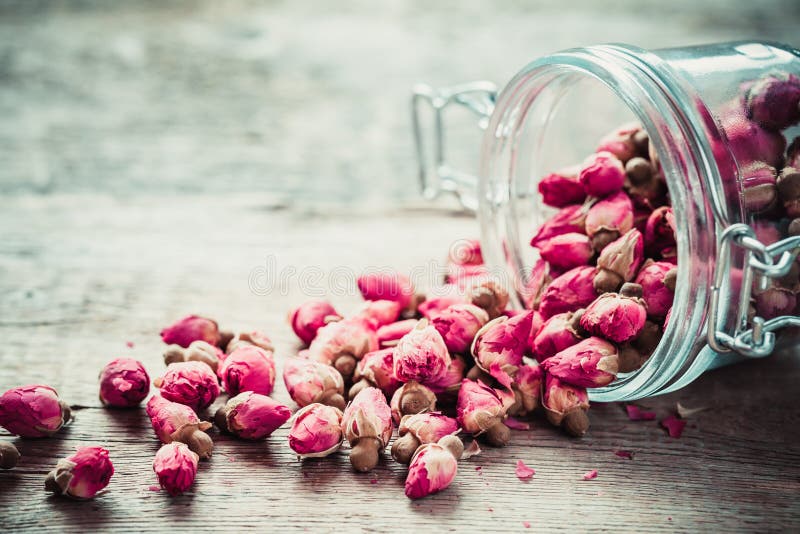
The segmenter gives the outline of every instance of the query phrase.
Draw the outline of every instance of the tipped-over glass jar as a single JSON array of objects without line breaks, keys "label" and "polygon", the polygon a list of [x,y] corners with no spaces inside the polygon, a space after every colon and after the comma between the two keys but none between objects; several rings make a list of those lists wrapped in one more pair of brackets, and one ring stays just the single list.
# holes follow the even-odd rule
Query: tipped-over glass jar
[{"label": "tipped-over glass jar", "polygon": [[[743,42],[647,51],[627,45],[606,45],[568,50],[535,60],[518,73],[498,96],[492,83],[480,82],[439,90],[422,85],[415,88],[412,105],[423,192],[429,197],[444,191],[456,193],[465,207],[479,213],[484,258],[494,273],[503,273],[517,291],[512,300],[517,307],[524,307],[524,294],[538,251],[527,244],[536,229],[557,211],[542,202],[537,183],[550,172],[579,163],[596,149],[604,133],[632,120],[646,131],[649,148],[645,157],[666,184],[673,212],[678,269],[670,320],[655,351],[637,371],[621,374],[611,385],[590,391],[594,401],[630,400],[677,390],[708,369],[749,357],[763,357],[774,351],[776,340],[796,346],[800,342],[798,308],[798,254],[800,250],[800,92],[800,52],[784,45],[762,42]],[[475,112],[485,129],[478,178],[451,168],[444,155],[444,108],[456,103]],[[427,106],[434,111],[433,150],[429,155],[419,113]]]}]

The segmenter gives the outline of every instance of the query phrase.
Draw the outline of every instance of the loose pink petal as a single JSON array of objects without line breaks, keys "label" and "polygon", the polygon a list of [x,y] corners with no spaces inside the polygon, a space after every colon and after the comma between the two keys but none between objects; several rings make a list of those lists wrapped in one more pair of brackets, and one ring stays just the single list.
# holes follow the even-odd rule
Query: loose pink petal
[{"label": "loose pink petal", "polygon": [[464,450],[462,454],[462,460],[465,460],[477,455],[481,454],[482,451],[477,441],[473,440]]},{"label": "loose pink petal", "polygon": [[634,453],[632,451],[622,450],[617,450],[613,452],[616,456],[627,459],[632,460],[633,458]]},{"label": "loose pink petal", "polygon": [[531,523],[527,521],[523,521],[523,523],[522,523],[524,527],[525,528],[527,529],[531,527]]},{"label": "loose pink petal", "polygon": [[374,485],[378,484],[378,479],[374,478],[370,480],[370,484]]},{"label": "loose pink petal", "polygon": [[686,421],[681,420],[674,416],[670,416],[660,421],[660,425],[667,430],[670,437],[675,438],[680,438],[682,434],[683,430],[686,425]]},{"label": "loose pink petal", "polygon": [[583,475],[583,480],[590,480],[595,479],[598,475],[598,471],[596,470],[591,470]]},{"label": "loose pink petal", "polygon": [[161,487],[159,486],[151,485],[153,486],[149,486],[148,490],[153,492],[157,492],[161,491]]},{"label": "loose pink petal", "polygon": [[518,420],[512,417],[508,417],[504,422],[509,428],[517,430],[530,430],[530,424],[526,422]]},{"label": "loose pink petal", "polygon": [[515,473],[517,477],[521,480],[530,480],[535,474],[535,470],[527,466],[522,460],[518,460],[517,463]]},{"label": "loose pink petal", "polygon": [[631,421],[648,421],[656,419],[656,412],[645,411],[635,405],[629,404],[625,406],[628,416]]},{"label": "loose pink petal", "polygon": [[133,348],[134,346],[134,342],[130,341],[128,341],[127,340],[126,345],[129,348]]}]

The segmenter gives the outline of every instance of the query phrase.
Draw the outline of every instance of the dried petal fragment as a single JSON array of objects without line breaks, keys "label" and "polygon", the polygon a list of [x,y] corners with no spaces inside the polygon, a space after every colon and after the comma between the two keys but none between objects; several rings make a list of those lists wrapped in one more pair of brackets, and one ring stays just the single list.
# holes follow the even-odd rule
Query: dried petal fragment
[{"label": "dried petal fragment", "polygon": [[59,460],[56,466],[47,476],[45,483],[45,489],[59,495],[63,495],[77,499],[91,499],[101,490],[107,486],[114,472],[114,468],[110,460],[108,451],[100,447],[80,447],[72,456]]},{"label": "dried petal fragment", "polygon": [[686,425],[686,421],[681,420],[676,417],[671,415],[660,421],[660,425],[667,430],[668,433],[671,438],[680,438],[684,429]]},{"label": "dried petal fragment", "polygon": [[516,466],[515,473],[518,479],[526,481],[532,479],[535,474],[535,470],[527,466],[522,460],[518,460]]},{"label": "dried petal fragment", "polygon": [[156,454],[153,463],[153,469],[158,478],[160,486],[172,496],[178,495],[189,489],[194,482],[197,471],[199,457],[184,444],[179,442],[174,442],[162,446]]},{"label": "dried petal fragment", "polygon": [[0,425],[8,431],[13,434],[28,438],[46,437],[51,436],[60,430],[70,419],[71,413],[68,405],[60,399],[55,389],[45,385],[27,385],[13,388],[5,392],[0,398]]},{"label": "dried petal fragment", "polygon": [[596,470],[592,470],[585,473],[582,478],[587,481],[590,480],[595,479],[598,475],[598,471]]},{"label": "dried petal fragment", "polygon": [[615,450],[614,453],[618,457],[630,460],[632,460],[634,455],[632,451],[622,450]]},{"label": "dried petal fragment", "polygon": [[656,412],[646,411],[642,410],[641,408],[633,404],[629,404],[625,406],[628,416],[631,421],[648,421],[656,419]]},{"label": "dried petal fragment", "polygon": [[316,457],[323,457],[329,455],[338,450],[343,440],[343,434],[341,425],[343,414],[338,408],[315,403],[304,407],[296,413],[289,435],[289,445],[292,450],[297,453],[299,458]]}]

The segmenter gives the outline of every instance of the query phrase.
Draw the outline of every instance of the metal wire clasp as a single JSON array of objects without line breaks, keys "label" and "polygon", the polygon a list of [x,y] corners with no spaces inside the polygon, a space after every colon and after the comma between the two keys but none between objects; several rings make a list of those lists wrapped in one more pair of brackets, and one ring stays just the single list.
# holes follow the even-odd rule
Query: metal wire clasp
[{"label": "metal wire clasp", "polygon": [[[775,330],[789,326],[800,326],[800,316],[782,316],[767,320],[757,316],[748,323],[748,312],[753,285],[760,291],[768,288],[770,279],[786,276],[800,252],[800,236],[791,237],[767,246],[757,239],[753,228],[745,224],[739,223],[730,226],[722,233],[717,253],[717,262],[709,312],[708,344],[716,352],[723,353],[734,351],[750,357],[761,357],[769,355],[775,348]],[[724,300],[730,293],[730,272],[734,245],[745,250],[742,283],[734,332],[730,334],[724,331],[726,318],[721,316],[720,310],[726,308]]]}]

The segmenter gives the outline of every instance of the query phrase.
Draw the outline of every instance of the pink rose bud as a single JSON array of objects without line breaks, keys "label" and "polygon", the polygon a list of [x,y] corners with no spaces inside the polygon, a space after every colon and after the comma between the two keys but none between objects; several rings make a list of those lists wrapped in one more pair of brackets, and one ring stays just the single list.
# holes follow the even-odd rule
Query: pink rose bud
[{"label": "pink rose bud", "polygon": [[391,399],[391,411],[394,422],[398,425],[404,415],[411,415],[435,410],[437,398],[434,392],[427,386],[412,381],[404,384],[396,390]]},{"label": "pink rose bud", "polygon": [[457,471],[457,460],[447,448],[437,444],[428,444],[418,449],[411,462],[405,484],[405,495],[411,499],[418,499],[438,492],[447,488],[455,478]]},{"label": "pink rose bud", "polygon": [[593,282],[595,289],[600,293],[617,291],[623,283],[631,281],[636,275],[644,259],[644,238],[640,231],[634,228],[630,230],[621,237],[603,248],[597,262],[598,272]]},{"label": "pink rose bud", "polygon": [[377,329],[378,342],[382,348],[396,346],[400,339],[412,331],[418,323],[418,319],[407,319],[382,326]]},{"label": "pink rose bud", "polygon": [[558,213],[541,225],[537,232],[531,240],[530,245],[536,247],[540,243],[551,238],[562,234],[571,233],[585,233],[585,223],[589,209],[584,205],[577,204],[562,208]]},{"label": "pink rose bud", "polygon": [[393,458],[402,464],[408,464],[416,451],[422,444],[435,443],[445,436],[455,434],[459,429],[457,421],[438,412],[433,412],[404,416],[401,421],[399,427],[399,436],[392,445],[391,452]]},{"label": "pink rose bud", "polygon": [[580,167],[574,166],[546,176],[539,181],[538,186],[538,190],[542,197],[544,204],[558,208],[563,208],[569,205],[576,204],[582,204],[586,198],[586,194],[583,186],[578,179],[578,174],[580,171]]},{"label": "pink rose bud", "polygon": [[587,412],[589,407],[588,394],[584,388],[576,387],[570,385],[547,373],[545,380],[545,386],[543,391],[542,402],[548,421],[555,426],[561,427],[569,434],[576,437],[584,435],[588,429],[589,423]]},{"label": "pink rose bud", "polygon": [[618,192],[595,203],[589,209],[585,221],[586,234],[591,238],[595,249],[600,251],[608,244],[612,242],[633,228],[633,205],[628,195],[623,192]]},{"label": "pink rose bud", "polygon": [[194,315],[190,315],[178,321],[172,325],[162,330],[160,334],[163,341],[168,344],[176,344],[186,348],[194,341],[198,340],[202,340],[216,346],[220,341],[220,333],[216,321]]},{"label": "pink rose bud", "polygon": [[187,405],[197,411],[201,410],[209,406],[219,395],[220,391],[217,378],[207,364],[195,361],[190,362],[174,363],[169,365],[164,376],[156,379],[153,384],[161,390],[161,394],[165,399]]},{"label": "pink rose bud", "polygon": [[596,268],[589,266],[575,268],[559,276],[549,284],[542,295],[539,311],[545,320],[557,314],[574,311],[587,306],[597,298],[597,293],[594,287],[593,282],[597,272]]},{"label": "pink rose bud", "polygon": [[[175,344],[169,345],[163,354],[164,363],[167,365],[189,361],[195,361],[205,363],[216,374],[219,366],[219,362],[225,357],[225,353],[219,348],[201,340],[197,340],[192,342],[187,349]],[[228,344],[232,344],[230,340]]]},{"label": "pink rose bud", "polygon": [[430,383],[426,385],[443,400],[447,400],[447,396],[451,394],[456,394],[460,388],[461,383],[465,376],[466,370],[466,364],[463,357],[457,354],[451,355],[451,362],[445,374],[438,380]]},{"label": "pink rose bud", "polygon": [[148,396],[150,389],[150,379],[141,362],[131,358],[118,358],[109,362],[100,373],[100,391],[99,396],[102,403],[108,406],[124,408],[137,406]]},{"label": "pink rose bud", "polygon": [[156,454],[153,463],[153,469],[157,476],[160,486],[167,491],[169,495],[176,496],[188,490],[194,482],[198,466],[199,457],[184,444],[179,442],[162,445]]},{"label": "pink rose bud", "polygon": [[344,381],[340,373],[333,367],[311,360],[299,358],[288,358],[284,364],[283,377],[284,383],[291,398],[301,407],[314,403],[319,403],[334,406],[341,409],[345,408],[344,391]]},{"label": "pink rose bud", "polygon": [[342,423],[343,412],[335,407],[315,403],[304,407],[296,413],[289,435],[289,446],[301,459],[309,457],[325,457],[337,451],[340,447],[343,440]]},{"label": "pink rose bud", "polygon": [[421,319],[412,331],[399,340],[394,352],[394,373],[396,378],[402,382],[415,381],[422,383],[435,382],[443,377],[451,361],[450,355],[441,334],[425,319]]},{"label": "pink rose bud", "polygon": [[27,385],[13,388],[5,392],[0,398],[0,425],[12,434],[27,438],[48,437],[58,432],[71,418],[70,407],[60,399],[55,389],[45,385]]},{"label": "pink rose bud", "polygon": [[309,358],[322,363],[333,366],[340,372],[345,379],[351,378],[358,361],[362,359],[364,355],[379,348],[377,333],[370,322],[361,317],[352,317],[344,320],[328,324],[319,330],[316,337],[309,347]]},{"label": "pink rose bud", "polygon": [[646,304],[647,314],[652,317],[663,318],[672,307],[674,296],[675,278],[677,271],[673,264],[666,262],[655,262],[648,260],[644,265],[634,281],[642,287],[642,297]]},{"label": "pink rose bud", "polygon": [[484,263],[481,246],[478,239],[459,239],[451,245],[448,255],[448,263],[456,265],[481,265]]},{"label": "pink rose bud", "polygon": [[560,235],[539,243],[541,257],[550,264],[550,266],[561,271],[565,271],[580,266],[587,265],[594,255],[594,250],[591,242],[588,236],[578,233],[570,233]]},{"label": "pink rose bud", "polygon": [[[271,339],[264,333],[256,331],[249,332],[242,332],[235,335],[229,343],[226,349],[226,354],[230,354],[242,345],[247,346],[254,346],[271,353],[274,352],[274,345]],[[224,355],[221,359],[225,359]]]},{"label": "pink rose bud", "polygon": [[628,283],[624,285],[619,294],[613,293],[605,293],[587,307],[581,318],[580,323],[583,328],[592,334],[601,336],[618,343],[623,343],[637,337],[644,326],[647,316],[645,304],[641,298],[642,290],[640,285]]},{"label": "pink rose bud", "polygon": [[[446,283],[453,286],[462,292],[467,288],[491,277],[488,267],[484,264],[476,265],[466,265],[448,264],[445,279]],[[463,299],[459,299],[461,302]]]},{"label": "pink rose bud", "polygon": [[507,290],[495,280],[485,280],[469,288],[466,293],[466,301],[485,310],[491,320],[503,314],[509,302],[509,296]]},{"label": "pink rose bud", "polygon": [[399,303],[391,300],[375,300],[373,301],[366,301],[355,315],[355,317],[363,319],[374,329],[394,323],[399,319],[402,309]]},{"label": "pink rose bud", "polygon": [[462,429],[476,436],[485,435],[490,444],[497,446],[505,446],[510,438],[510,431],[503,421],[505,419],[507,410],[514,402],[513,394],[495,389],[486,385],[482,382],[465,379],[459,392],[457,406],[457,418]]},{"label": "pink rose bud", "polygon": [[291,417],[291,411],[285,406],[267,396],[249,391],[245,391],[229,399],[225,405],[219,408],[215,416],[215,422],[220,429],[243,439],[254,440],[262,440],[269,436]]},{"label": "pink rose bud", "polygon": [[549,374],[570,385],[587,388],[594,387],[601,387],[609,384],[615,379],[618,372],[618,351],[614,345],[598,337],[591,337],[565,349],[542,363],[544,370]]},{"label": "pink rose bud", "polygon": [[276,372],[272,353],[255,346],[245,345],[240,346],[225,358],[220,367],[218,373],[228,394],[234,396],[244,391],[251,391],[265,395],[269,395],[273,389]]},{"label": "pink rose bud", "polygon": [[533,312],[527,312],[510,318],[500,317],[488,323],[478,331],[471,348],[471,352],[477,365],[484,371],[488,373],[506,387],[510,388],[513,376],[522,362],[523,355],[527,349],[530,334]]},{"label": "pink rose bud", "polygon": [[363,472],[369,471],[377,465],[379,452],[385,448],[391,438],[393,427],[391,410],[382,392],[376,388],[366,388],[359,392],[345,410],[342,420],[342,426],[345,437],[351,445],[350,461],[355,470]]},{"label": "pink rose bud", "polygon": [[58,495],[63,495],[77,499],[90,499],[107,486],[114,472],[114,468],[109,458],[109,451],[100,447],[80,447],[72,456],[59,460],[56,466],[47,476],[45,483],[45,489]]},{"label": "pink rose bud", "polygon": [[[465,302],[463,295],[458,294],[454,295],[448,295],[427,299],[418,305],[418,312],[425,318],[431,319],[436,315],[453,305],[466,303]],[[446,286],[448,289],[458,293],[458,292],[462,291],[454,286]],[[471,283],[468,285],[471,287]]]},{"label": "pink rose bud", "polygon": [[576,312],[567,312],[555,315],[546,321],[534,339],[531,345],[531,351],[534,357],[540,362],[555,355],[559,352],[578,343],[582,338],[579,332],[580,326],[579,320],[584,310],[580,310]]},{"label": "pink rose bud", "polygon": [[[642,151],[639,145],[638,134],[644,133],[641,126],[637,123],[631,123],[622,126],[611,132],[602,138],[595,152],[608,152],[612,154],[623,163],[628,161]],[[645,133],[645,140],[647,138]]]},{"label": "pink rose bud", "polygon": [[331,303],[325,300],[311,300],[302,304],[290,312],[288,319],[291,326],[296,335],[303,343],[308,344],[313,340],[320,328],[329,322],[340,319],[340,316]]},{"label": "pink rose bud", "polygon": [[353,377],[354,384],[350,388],[347,395],[352,399],[363,389],[367,387],[378,387],[388,398],[395,393],[395,391],[403,384],[394,376],[394,348],[389,348],[371,352],[365,355],[363,359],[359,362]]},{"label": "pink rose bud", "polygon": [[441,335],[448,350],[454,353],[465,353],[470,347],[475,336],[482,326],[486,324],[489,320],[488,314],[483,309],[471,304],[454,304],[432,317],[431,324]]},{"label": "pink rose bud", "polygon": [[514,416],[523,416],[534,411],[539,403],[544,377],[543,367],[535,363],[521,365],[514,378],[514,382],[512,388],[515,398],[514,404],[509,408],[508,413]]},{"label": "pink rose bud", "polygon": [[157,436],[161,442],[166,444],[178,441],[187,444],[191,450],[198,454],[202,458],[210,458],[213,447],[213,443],[208,435],[204,431],[212,427],[211,423],[200,420],[194,411],[188,406],[167,400],[158,395],[153,395],[146,405],[146,411],[151,420],[151,424]]},{"label": "pink rose bud", "polygon": [[797,296],[794,291],[781,287],[773,286],[762,292],[756,294],[755,297],[757,314],[766,320],[785,315],[794,315],[794,311],[797,306]]},{"label": "pink rose bud", "polygon": [[782,166],[784,150],[786,149],[786,140],[780,132],[764,129],[755,122],[750,120],[737,110],[728,114],[721,122],[728,141],[727,146],[740,168],[744,167],[753,162],[762,161],[773,167],[778,168]]},{"label": "pink rose bud", "polygon": [[654,256],[658,256],[663,255],[665,250],[671,249],[676,247],[674,214],[671,207],[664,206],[653,211],[648,219],[645,234],[645,247],[649,255]]},{"label": "pink rose bud", "polygon": [[776,185],[777,171],[772,167],[762,162],[755,162],[748,165],[741,170],[743,192],[745,207],[749,212],[755,213],[759,213],[770,210],[776,205],[778,198],[778,191]]},{"label": "pink rose bud", "polygon": [[414,300],[415,288],[408,277],[400,273],[392,271],[384,272],[372,272],[363,274],[357,278],[357,283],[358,287],[364,299],[372,301],[377,300],[390,300],[399,303],[402,309],[408,309]]},{"label": "pink rose bud", "polygon": [[779,131],[794,125],[800,121],[800,78],[792,74],[784,72],[769,73],[757,81],[748,89],[745,98],[745,105],[747,116],[764,128],[775,131]]},{"label": "pink rose bud", "polygon": [[623,162],[610,152],[603,151],[591,155],[584,162],[579,174],[579,180],[588,196],[603,198],[622,190],[626,176]]}]

